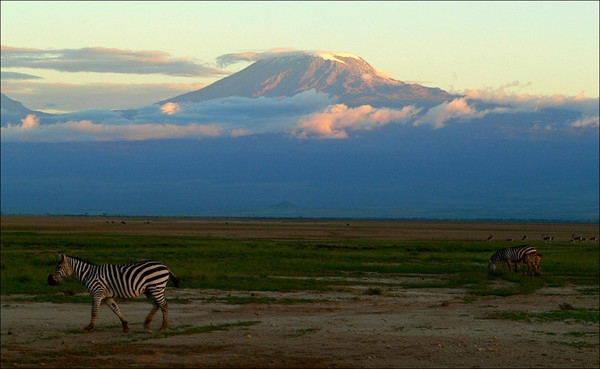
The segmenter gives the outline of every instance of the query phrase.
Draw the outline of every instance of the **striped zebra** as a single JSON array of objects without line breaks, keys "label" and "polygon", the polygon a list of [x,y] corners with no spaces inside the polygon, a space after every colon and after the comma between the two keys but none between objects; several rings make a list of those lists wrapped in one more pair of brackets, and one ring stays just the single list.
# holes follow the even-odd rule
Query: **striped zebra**
[{"label": "striped zebra", "polygon": [[489,274],[494,273],[496,269],[496,264],[501,261],[505,261],[511,271],[511,263],[514,263],[515,267],[514,266],[515,272],[517,272],[519,264],[523,262],[524,256],[529,253],[538,252],[533,246],[529,245],[523,245],[515,247],[509,247],[498,250],[489,260]]},{"label": "striped zebra", "polygon": [[69,256],[59,253],[61,259],[54,272],[48,276],[48,284],[57,285],[60,281],[73,277],[87,287],[89,292],[93,298],[92,313],[90,324],[84,328],[85,333],[91,331],[94,327],[101,301],[105,300],[112,310],[120,319],[124,332],[129,332],[128,323],[124,318],[114,298],[134,298],[144,294],[153,300],[153,308],[145,319],[144,328],[148,329],[151,321],[159,308],[162,312],[163,320],[160,331],[164,332],[168,326],[168,305],[164,295],[165,289],[170,276],[177,287],[178,280],[168,267],[158,261],[143,261],[129,264],[113,265],[109,264],[97,265],[76,257]]}]

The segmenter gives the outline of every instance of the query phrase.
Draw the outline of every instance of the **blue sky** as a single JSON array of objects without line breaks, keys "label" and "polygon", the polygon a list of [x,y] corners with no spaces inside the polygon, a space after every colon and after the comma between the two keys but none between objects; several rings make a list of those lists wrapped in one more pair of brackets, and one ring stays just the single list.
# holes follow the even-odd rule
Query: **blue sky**
[{"label": "blue sky", "polygon": [[358,55],[393,78],[458,93],[471,92],[523,96],[585,97],[599,98],[599,2],[166,2],[7,2],[1,3],[2,63],[2,92],[32,109],[54,111],[137,108],[199,88],[247,66],[248,62],[219,65],[219,56],[248,52],[267,52],[277,49],[342,51]]}]

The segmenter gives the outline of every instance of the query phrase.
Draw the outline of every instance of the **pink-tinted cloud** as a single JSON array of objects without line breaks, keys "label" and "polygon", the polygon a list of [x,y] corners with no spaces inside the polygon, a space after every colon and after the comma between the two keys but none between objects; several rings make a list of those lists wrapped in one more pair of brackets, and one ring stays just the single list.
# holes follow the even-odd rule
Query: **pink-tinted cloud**
[{"label": "pink-tinted cloud", "polygon": [[22,119],[22,128],[26,130],[28,130],[36,127],[39,126],[39,118],[35,115],[31,114],[26,117],[27,118]]},{"label": "pink-tinted cloud", "polygon": [[585,117],[572,123],[571,126],[581,128],[599,128],[600,126],[600,121],[599,116],[594,116],[596,117]]},{"label": "pink-tinted cloud", "polygon": [[318,112],[301,119],[297,127],[292,132],[294,136],[308,138],[308,137],[329,138],[348,138],[348,130],[367,129],[371,129],[375,126],[380,125],[384,125],[394,121],[400,122],[405,121],[417,114],[420,111],[413,106],[407,106],[400,110],[385,108],[374,108],[369,105],[364,105],[354,108],[350,108],[343,104],[337,104],[328,107],[325,111]]},{"label": "pink-tinted cloud", "polygon": [[470,105],[467,99],[463,97],[448,102],[444,102],[437,106],[430,109],[421,117],[414,121],[414,125],[416,126],[424,124],[428,124],[436,128],[441,128],[445,126],[446,122],[453,119],[458,119],[463,121],[482,117],[492,112],[504,112],[506,108],[496,108],[479,111],[474,107]]},{"label": "pink-tinted cloud", "polygon": [[172,102],[168,102],[161,106],[161,110],[164,114],[171,115],[172,115],[180,111],[181,109],[180,105],[176,103]]}]

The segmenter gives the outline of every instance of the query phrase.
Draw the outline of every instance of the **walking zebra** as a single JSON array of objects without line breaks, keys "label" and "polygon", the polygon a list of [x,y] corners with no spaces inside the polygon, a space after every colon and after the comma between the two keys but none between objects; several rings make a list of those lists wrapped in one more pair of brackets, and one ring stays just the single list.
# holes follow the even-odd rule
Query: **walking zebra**
[{"label": "walking zebra", "polygon": [[101,301],[105,300],[112,310],[121,320],[124,333],[129,331],[128,324],[113,298],[134,298],[144,294],[153,300],[153,308],[145,319],[144,328],[149,328],[149,324],[159,308],[162,312],[163,320],[160,331],[164,332],[168,326],[168,305],[164,295],[165,289],[170,276],[177,287],[178,280],[168,267],[158,261],[143,261],[134,263],[117,265],[108,264],[97,265],[76,257],[68,256],[60,253],[61,260],[52,274],[48,276],[48,284],[57,285],[60,281],[73,277],[86,286],[93,299],[91,320],[89,325],[84,328],[85,333],[91,331],[94,327]]},{"label": "walking zebra", "polygon": [[529,253],[538,252],[533,246],[529,245],[522,245],[515,247],[509,247],[498,250],[489,260],[489,274],[494,273],[496,269],[496,264],[500,261],[505,261],[511,271],[511,263],[515,263],[515,272],[517,272],[518,266],[522,261],[525,255]]}]

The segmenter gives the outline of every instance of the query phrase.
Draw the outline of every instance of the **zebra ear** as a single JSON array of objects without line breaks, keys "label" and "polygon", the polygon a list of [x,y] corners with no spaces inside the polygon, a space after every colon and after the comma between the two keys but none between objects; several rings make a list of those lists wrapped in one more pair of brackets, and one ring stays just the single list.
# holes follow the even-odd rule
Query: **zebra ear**
[{"label": "zebra ear", "polygon": [[59,257],[60,255],[61,260],[64,260],[64,256],[66,256],[61,252],[59,252]]}]

